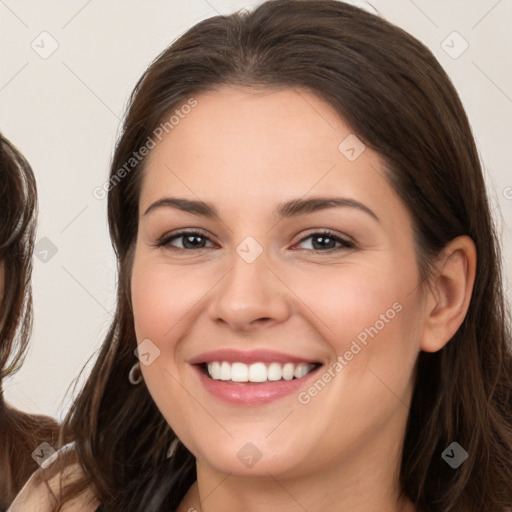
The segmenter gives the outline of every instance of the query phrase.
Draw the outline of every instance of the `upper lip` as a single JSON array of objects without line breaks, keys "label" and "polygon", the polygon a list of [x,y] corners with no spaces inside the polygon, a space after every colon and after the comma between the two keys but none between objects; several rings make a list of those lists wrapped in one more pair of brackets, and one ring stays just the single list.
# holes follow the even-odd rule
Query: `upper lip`
[{"label": "upper lip", "polygon": [[259,349],[248,351],[242,351],[231,348],[225,348],[201,353],[188,361],[191,364],[198,364],[207,363],[215,361],[224,362],[240,362],[248,364],[260,362],[299,363],[317,363],[320,361],[309,358],[305,358],[273,350]]}]

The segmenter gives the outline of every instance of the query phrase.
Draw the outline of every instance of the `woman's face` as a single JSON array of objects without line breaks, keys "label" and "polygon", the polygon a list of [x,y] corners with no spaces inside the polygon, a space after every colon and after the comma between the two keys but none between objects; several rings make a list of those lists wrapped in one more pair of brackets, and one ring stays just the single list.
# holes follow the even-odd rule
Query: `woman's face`
[{"label": "woman's face", "polygon": [[[377,153],[362,144],[330,106],[306,90],[265,90],[225,88],[197,95],[195,107],[183,109],[176,123],[149,154],[141,191],[139,225],[131,284],[137,341],[142,344],[141,368],[148,389],[167,422],[204,467],[239,475],[296,475],[331,469],[365,459],[387,465],[399,455],[412,391],[413,369],[420,348],[424,318],[410,214],[384,177],[383,164]],[[189,211],[170,204],[176,198],[208,203],[219,216],[208,215],[206,206],[196,206]],[[342,200],[335,206],[312,202],[314,198]],[[214,379],[204,374],[203,362],[210,364]],[[200,230],[200,235],[175,235],[184,231]]]}]

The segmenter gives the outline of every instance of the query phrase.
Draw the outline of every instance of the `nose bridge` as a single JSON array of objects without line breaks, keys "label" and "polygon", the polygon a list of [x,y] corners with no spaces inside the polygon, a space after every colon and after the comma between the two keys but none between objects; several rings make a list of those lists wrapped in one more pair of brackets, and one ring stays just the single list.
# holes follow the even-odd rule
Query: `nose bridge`
[{"label": "nose bridge", "polygon": [[241,328],[256,320],[263,319],[282,319],[286,312],[286,306],[283,293],[273,273],[268,267],[270,263],[269,250],[255,237],[247,236],[236,247],[230,259],[230,270],[219,285],[215,298],[210,307],[211,318],[215,320],[222,319],[234,327]]}]

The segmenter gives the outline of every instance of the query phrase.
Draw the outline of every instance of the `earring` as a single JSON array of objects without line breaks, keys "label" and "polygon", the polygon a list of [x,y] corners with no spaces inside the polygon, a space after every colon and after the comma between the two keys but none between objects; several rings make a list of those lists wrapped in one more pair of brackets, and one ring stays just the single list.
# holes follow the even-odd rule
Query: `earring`
[{"label": "earring", "polygon": [[176,437],[171,443],[167,452],[167,458],[171,458],[174,454],[177,448],[180,441],[180,440]]},{"label": "earring", "polygon": [[[132,385],[137,385],[141,383],[143,379],[142,373],[140,369],[140,364],[138,360],[132,367],[129,372],[129,380]],[[136,377],[136,375],[138,371],[138,375]]]}]

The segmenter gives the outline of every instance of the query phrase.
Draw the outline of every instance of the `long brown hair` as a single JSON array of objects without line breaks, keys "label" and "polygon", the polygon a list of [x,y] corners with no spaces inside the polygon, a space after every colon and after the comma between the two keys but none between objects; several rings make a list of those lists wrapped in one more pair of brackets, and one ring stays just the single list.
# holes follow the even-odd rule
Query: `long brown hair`
[{"label": "long brown hair", "polygon": [[[400,471],[401,492],[421,510],[440,511],[495,512],[512,505],[512,368],[510,318],[503,291],[500,248],[490,211],[481,166],[468,119],[454,86],[431,52],[418,40],[384,19],[336,0],[269,0],[252,11],[214,17],[197,23],[163,52],[148,68],[134,89],[111,165],[108,196],[109,228],[118,263],[117,307],[114,319],[91,374],[64,422],[76,436],[76,456],[86,475],[64,490],[64,501],[91,484],[105,511],[174,511],[196,477],[194,457],[181,443],[171,460],[165,454],[175,435],[154,403],[145,385],[132,387],[127,376],[135,360],[133,353],[136,343],[130,293],[130,275],[138,224],[138,203],[145,158],[127,171],[125,166],[167,115],[194,95],[223,85],[303,88],[311,91],[336,109],[362,141],[381,155],[387,164],[388,179],[409,210],[414,223],[418,265],[426,285],[436,256],[449,241],[460,235],[469,235],[477,247],[478,265],[470,306],[463,324],[449,343],[435,354],[420,352]],[[454,440],[468,452],[469,458],[455,471],[440,456]]]},{"label": "long brown hair", "polygon": [[26,353],[32,326],[32,292],[31,287],[32,257],[36,225],[37,203],[36,183],[33,172],[28,162],[12,143],[0,134],[0,261],[3,266],[5,280],[3,292],[0,297],[0,511],[5,510],[30,476],[39,467],[30,454],[44,441],[55,444],[58,438],[58,424],[48,416],[26,414],[8,405],[4,399],[2,386],[4,379],[13,375],[21,365]]}]

